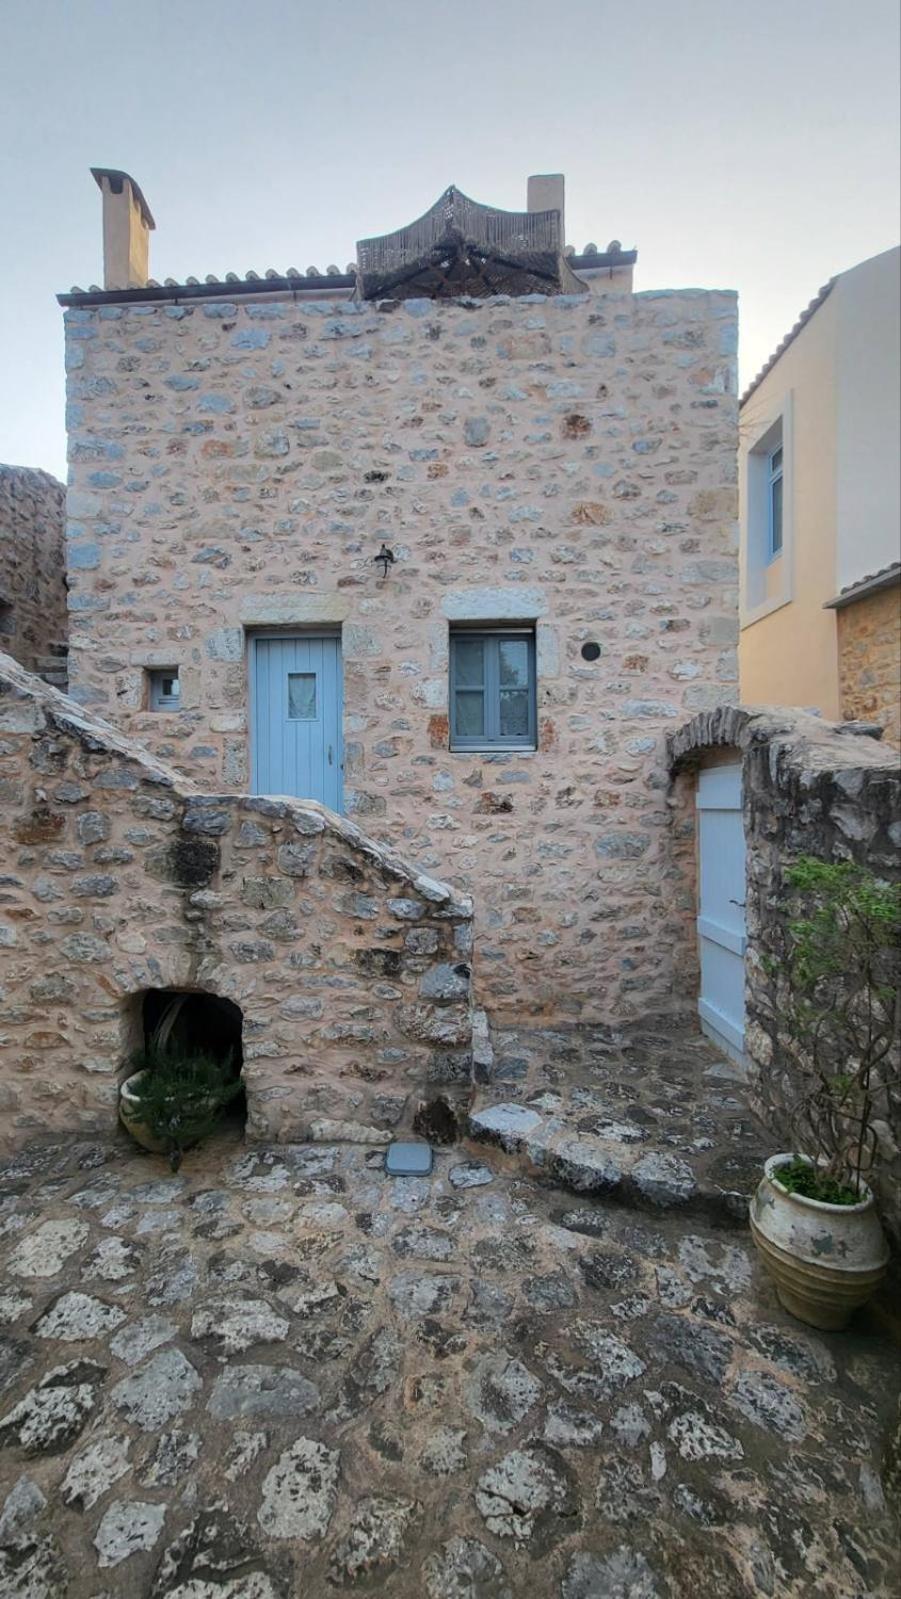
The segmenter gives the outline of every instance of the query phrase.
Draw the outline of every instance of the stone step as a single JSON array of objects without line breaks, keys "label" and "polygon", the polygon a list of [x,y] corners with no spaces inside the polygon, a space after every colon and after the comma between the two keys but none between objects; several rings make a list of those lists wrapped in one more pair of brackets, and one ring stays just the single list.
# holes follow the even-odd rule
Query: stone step
[{"label": "stone step", "polygon": [[66,693],[68,689],[68,675],[65,670],[57,671],[49,671],[39,671],[37,675],[46,683],[50,686],[57,688],[62,692]]},{"label": "stone step", "polygon": [[678,1211],[705,1214],[720,1226],[737,1227],[746,1225],[749,1200],[762,1171],[758,1157],[702,1151],[694,1158],[632,1137],[638,1130],[610,1119],[609,1135],[602,1137],[577,1131],[560,1116],[545,1114],[533,1104],[488,1100],[470,1110],[469,1131],[471,1139],[499,1146],[508,1153],[520,1156],[529,1169],[578,1194],[617,1201],[643,1210]]}]

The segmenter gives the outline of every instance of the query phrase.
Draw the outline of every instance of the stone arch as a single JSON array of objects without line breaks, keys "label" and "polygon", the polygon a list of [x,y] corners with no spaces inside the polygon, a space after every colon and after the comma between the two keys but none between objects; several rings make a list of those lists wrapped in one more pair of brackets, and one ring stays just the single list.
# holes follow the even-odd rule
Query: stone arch
[{"label": "stone arch", "polygon": [[675,773],[700,763],[706,753],[717,747],[731,747],[744,751],[751,739],[750,726],[754,714],[745,708],[733,706],[722,706],[700,713],[668,738],[668,752],[670,771]]},{"label": "stone arch", "polygon": [[831,723],[810,712],[789,708],[753,707],[725,705],[698,714],[667,739],[669,770],[674,775],[699,763],[711,749],[732,745],[746,757],[757,751],[766,750],[769,763],[785,761],[786,767],[802,768],[806,765],[821,769],[829,766],[886,765],[889,752],[877,749],[882,730],[877,725],[860,722]]}]

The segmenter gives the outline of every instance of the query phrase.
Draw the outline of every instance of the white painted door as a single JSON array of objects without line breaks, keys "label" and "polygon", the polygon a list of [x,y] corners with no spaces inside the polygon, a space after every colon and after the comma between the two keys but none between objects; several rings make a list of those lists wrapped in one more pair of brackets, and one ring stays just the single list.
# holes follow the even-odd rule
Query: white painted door
[{"label": "white painted door", "polygon": [[342,699],[340,641],[336,636],[273,636],[258,636],[253,643],[251,670],[251,695],[253,790],[256,794],[289,795],[317,801],[338,812],[342,803]]},{"label": "white painted door", "polygon": [[699,1007],[702,1030],[732,1057],[743,1061],[745,1013],[744,985],[745,927],[745,842],[742,813],[742,765],[738,761],[700,771],[697,792],[699,871],[700,883],[698,925],[701,977]]}]

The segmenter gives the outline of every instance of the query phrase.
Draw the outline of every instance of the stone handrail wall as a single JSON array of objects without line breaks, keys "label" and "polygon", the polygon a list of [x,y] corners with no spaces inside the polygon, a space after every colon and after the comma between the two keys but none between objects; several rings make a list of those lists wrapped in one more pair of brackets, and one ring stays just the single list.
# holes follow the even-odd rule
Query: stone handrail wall
[{"label": "stone handrail wall", "polygon": [[12,1146],[44,1132],[74,1133],[114,1129],[118,1085],[140,1035],[140,996],[149,989],[188,989],[224,997],[241,1007],[249,1137],[283,1140],[336,1132],[333,1123],[352,1123],[354,1136],[375,1140],[374,1127],[408,1126],[437,1099],[454,1116],[468,1105],[471,1076],[472,1018],[470,988],[471,904],[318,805],[286,799],[211,795],[0,655],[0,790],[5,818],[0,841],[0,934],[3,1010],[0,1092],[4,1141]]},{"label": "stone handrail wall", "polygon": [[[696,716],[668,740],[671,767],[678,777],[698,766],[718,747],[739,750],[743,765],[743,809],[747,851],[746,1048],[755,1106],[781,1149],[790,1133],[791,1113],[801,1087],[793,1040],[785,1024],[787,921],[786,865],[803,853],[827,861],[853,861],[892,881],[901,876],[901,762],[896,751],[882,744],[868,724],[833,724],[797,710],[722,707]],[[888,1111],[878,1128],[883,1156],[877,1182],[883,1217],[896,1240],[901,1241],[901,1062],[896,1054],[886,1074]]]}]

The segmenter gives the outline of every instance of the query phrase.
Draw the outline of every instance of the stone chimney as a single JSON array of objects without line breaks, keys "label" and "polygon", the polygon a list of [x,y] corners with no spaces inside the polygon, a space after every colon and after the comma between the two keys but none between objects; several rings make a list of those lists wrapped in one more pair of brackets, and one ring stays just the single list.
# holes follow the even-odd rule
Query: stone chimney
[{"label": "stone chimney", "polygon": [[91,168],[92,174],[103,196],[103,245],[104,289],[146,288],[149,274],[149,231],[155,228],[154,220],[140,188],[127,173],[119,170]]},{"label": "stone chimney", "polygon": [[565,222],[564,211],[565,179],[563,174],[529,175],[527,182],[527,212],[532,213],[556,210],[560,215],[560,236],[561,248],[565,242]]}]

